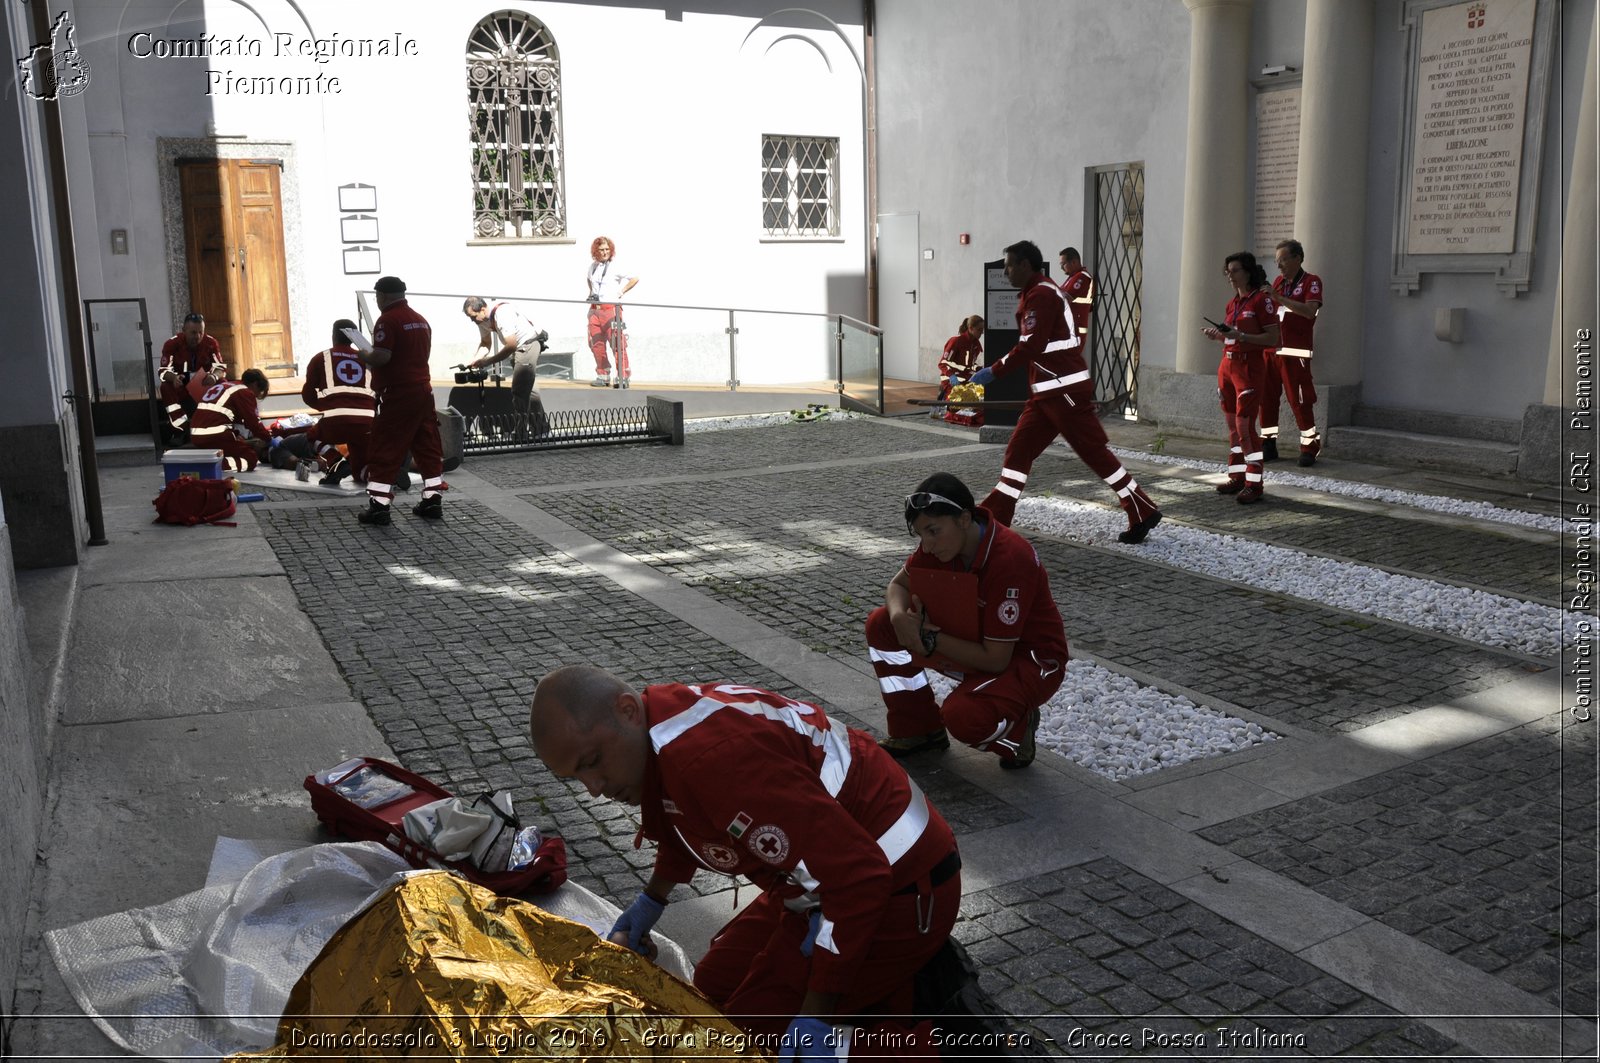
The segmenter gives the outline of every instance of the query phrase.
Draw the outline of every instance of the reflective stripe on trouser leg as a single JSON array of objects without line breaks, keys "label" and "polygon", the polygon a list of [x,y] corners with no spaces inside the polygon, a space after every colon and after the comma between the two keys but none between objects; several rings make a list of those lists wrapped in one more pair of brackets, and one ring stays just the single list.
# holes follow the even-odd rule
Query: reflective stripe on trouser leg
[{"label": "reflective stripe on trouser leg", "polygon": [[394,491],[391,484],[368,482],[367,487],[370,500],[386,506],[392,504]]},{"label": "reflective stripe on trouser leg", "polygon": [[1231,478],[1238,478],[1246,472],[1242,447],[1235,446],[1230,449],[1229,461],[1225,468],[1227,475]]},{"label": "reflective stripe on trouser leg", "polygon": [[942,729],[943,723],[925,672],[914,660],[913,654],[900,645],[886,608],[879,606],[867,617],[866,634],[870,657],[888,713],[887,729],[890,737],[910,737]]},{"label": "reflective stripe on trouser leg", "polygon": [[425,499],[441,495],[448,487],[442,477],[429,477],[424,482],[421,497]]},{"label": "reflective stripe on trouser leg", "polygon": [[1303,448],[1320,441],[1320,436],[1317,427],[1314,425],[1307,430],[1303,430],[1300,434],[1300,443]]},{"label": "reflective stripe on trouser leg", "polygon": [[1247,483],[1259,485],[1263,482],[1263,451],[1255,451],[1245,456],[1245,479]]},{"label": "reflective stripe on trouser leg", "polygon": [[1276,439],[1279,434],[1279,429],[1277,425],[1271,426],[1264,426],[1260,428],[1259,433],[1262,439]]},{"label": "reflective stripe on trouser leg", "polygon": [[1119,497],[1119,504],[1126,513],[1131,527],[1155,512],[1157,508],[1154,503],[1125,469],[1119,465],[1117,472],[1109,476],[1103,478]]}]

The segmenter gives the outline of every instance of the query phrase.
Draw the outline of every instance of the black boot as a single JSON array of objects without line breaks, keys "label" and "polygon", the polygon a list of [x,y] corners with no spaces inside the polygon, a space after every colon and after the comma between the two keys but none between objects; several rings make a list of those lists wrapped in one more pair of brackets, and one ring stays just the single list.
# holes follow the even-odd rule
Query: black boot
[{"label": "black boot", "polygon": [[1270,462],[1279,460],[1279,456],[1276,444],[1276,439],[1270,437],[1263,440],[1262,446],[1263,458],[1263,462]]}]

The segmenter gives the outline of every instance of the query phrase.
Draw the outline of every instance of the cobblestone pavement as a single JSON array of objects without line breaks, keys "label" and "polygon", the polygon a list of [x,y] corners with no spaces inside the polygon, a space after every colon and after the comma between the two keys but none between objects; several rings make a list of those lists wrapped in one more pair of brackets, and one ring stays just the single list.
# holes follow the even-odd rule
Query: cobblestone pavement
[{"label": "cobblestone pavement", "polygon": [[[549,776],[531,755],[525,713],[535,679],[557,663],[594,660],[633,682],[733,678],[813,701],[815,694],[565,554],[466,492],[452,492],[439,525],[401,517],[391,529],[359,529],[349,500],[259,509],[260,522],[306,611],[398,758],[459,792],[506,788],[568,841],[573,879],[624,900],[647,878],[651,855],[633,849],[633,814]],[[1000,451],[872,420],[695,434],[684,448],[630,447],[473,460],[470,472],[769,628],[847,663],[873,689],[862,667],[861,623],[909,548],[898,500],[928,472],[948,468],[984,494],[997,471]],[[1425,1056],[1462,1050],[1453,1039],[1331,976],[1254,932],[1111,858],[1089,851],[1055,870],[967,894],[957,932],[980,965],[983,985],[1052,1054]],[[1513,985],[1572,1006],[1594,988],[1581,971],[1594,949],[1593,831],[1593,786],[1561,803],[1549,795],[1548,730],[1532,724],[1457,751],[1212,827],[1198,838],[1423,940]],[[1038,542],[1075,646],[1315,733],[1334,735],[1527,675],[1529,664],[1494,651],[1148,564],[1135,556],[1046,540]],[[931,758],[910,768],[962,838],[1027,822],[1033,802],[951,758]],[[1035,467],[1036,484],[1083,481],[1086,497],[1110,505],[1072,457],[1049,453]],[[1433,542],[1404,567],[1449,569],[1459,544],[1430,536],[1434,526],[1407,524],[1393,535]],[[1229,649],[1264,630],[1267,649],[1241,668]],[[1300,532],[1286,505],[1272,510],[1274,542]],[[1548,824],[1558,808],[1570,827],[1561,860]],[[1187,1044],[1139,1042],[1143,1029],[1192,1038]],[[1093,1045],[1071,1043],[1090,1034],[1135,1036],[1134,1042]],[[770,472],[776,466],[843,459],[858,463]],[[1041,839],[1071,837],[1064,824],[1038,823]],[[731,887],[705,875],[692,888],[703,895]],[[1402,896],[1384,886],[1415,881],[1419,891]],[[821,702],[846,723],[863,722]]]},{"label": "cobblestone pavement", "polygon": [[955,935],[981,965],[980,983],[1010,1015],[1023,1017],[1029,1032],[1050,1053],[1079,1056],[1100,1054],[1217,1058],[1235,1055],[1298,1056],[1406,1056],[1446,1054],[1459,1046],[1424,1023],[1407,1020],[1346,984],[1114,860],[1103,859],[966,895]]},{"label": "cobblestone pavement", "polygon": [[[1471,585],[1513,597],[1554,605],[1560,602],[1560,553],[1553,535],[1548,543],[1474,528],[1425,525],[1397,516],[1364,512],[1269,493],[1268,504],[1243,508],[1214,493],[1211,483],[1142,472],[1136,477],[1158,501],[1165,514],[1206,530],[1267,541],[1279,546],[1336,555],[1361,563]],[[1079,466],[1063,476],[1031,477],[1030,493],[1046,490],[1087,501],[1105,502],[1105,484]]]},{"label": "cobblestone pavement", "polygon": [[[1135,557],[1035,537],[1073,646],[1309,730],[1349,731],[1402,714],[1412,705],[1449,700],[1523,675],[1530,666],[1504,654],[1288,598],[1146,564]],[[978,486],[993,475],[994,455],[979,453],[943,455],[936,467],[919,458],[890,458],[874,466],[747,476],[694,484],[687,510],[683,485],[663,484],[588,495],[570,487],[526,496],[528,500],[726,604],[751,611],[798,640],[845,659],[862,657],[864,616],[881,601],[882,587],[913,547],[900,519],[899,499],[930,471],[941,467]],[[1245,669],[1227,649],[1265,643]]]},{"label": "cobblestone pavement", "polygon": [[1596,813],[1595,732],[1559,712],[1540,721],[1335,790],[1201,830],[1200,835],[1462,960],[1576,1013],[1592,1012],[1596,999]]}]

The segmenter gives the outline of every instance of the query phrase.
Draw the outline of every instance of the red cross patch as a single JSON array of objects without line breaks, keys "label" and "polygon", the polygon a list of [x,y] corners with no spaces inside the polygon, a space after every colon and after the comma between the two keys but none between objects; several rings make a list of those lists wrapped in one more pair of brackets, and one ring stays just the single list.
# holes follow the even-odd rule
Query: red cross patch
[{"label": "red cross patch", "polygon": [[782,828],[768,824],[756,829],[749,837],[748,846],[757,857],[771,864],[781,864],[789,853],[790,842]]}]

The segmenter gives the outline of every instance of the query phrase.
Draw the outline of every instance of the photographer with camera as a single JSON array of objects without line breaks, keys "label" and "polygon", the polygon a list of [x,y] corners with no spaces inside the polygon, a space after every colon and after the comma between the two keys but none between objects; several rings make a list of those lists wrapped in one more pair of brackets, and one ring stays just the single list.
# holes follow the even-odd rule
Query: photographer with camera
[{"label": "photographer with camera", "polygon": [[517,436],[542,436],[549,428],[541,397],[534,388],[537,360],[544,350],[548,337],[547,332],[536,328],[529,318],[510,302],[502,300],[491,302],[473,295],[464,301],[462,312],[478,326],[480,334],[479,357],[460,367],[463,371],[456,374],[456,383],[480,383],[487,377],[486,368],[510,358],[513,366],[511,402]]}]

